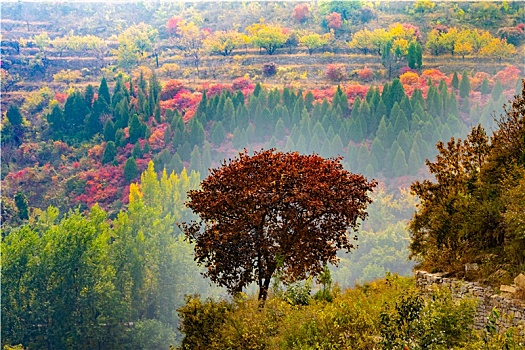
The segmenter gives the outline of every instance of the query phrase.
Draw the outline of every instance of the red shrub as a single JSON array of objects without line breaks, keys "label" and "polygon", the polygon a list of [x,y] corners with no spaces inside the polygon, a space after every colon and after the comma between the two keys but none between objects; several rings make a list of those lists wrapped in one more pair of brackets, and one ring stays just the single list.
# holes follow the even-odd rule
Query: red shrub
[{"label": "red shrub", "polygon": [[328,64],[326,68],[325,73],[326,77],[330,80],[335,82],[339,82],[345,79],[347,76],[346,70],[344,65],[340,64]]},{"label": "red shrub", "polygon": [[167,33],[171,36],[173,36],[177,35],[177,30],[180,23],[183,19],[182,18],[178,16],[174,16],[167,21],[166,25],[166,29]]},{"label": "red shrub", "polygon": [[253,88],[253,85],[249,77],[241,77],[233,80],[232,86],[233,90],[242,90],[248,88]]},{"label": "red shrub", "polygon": [[357,74],[360,80],[367,82],[368,81],[372,80],[373,76],[373,71],[369,68],[366,67],[361,70],[357,70]]},{"label": "red shrub", "polygon": [[162,90],[160,95],[160,99],[163,101],[173,98],[178,92],[184,88],[182,81],[171,79],[162,87]]}]

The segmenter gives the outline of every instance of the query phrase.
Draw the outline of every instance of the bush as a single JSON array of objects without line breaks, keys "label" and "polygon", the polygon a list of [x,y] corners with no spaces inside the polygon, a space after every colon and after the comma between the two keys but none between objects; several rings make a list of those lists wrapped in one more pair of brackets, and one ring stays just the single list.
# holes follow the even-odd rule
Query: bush
[{"label": "bush", "polygon": [[335,82],[339,82],[345,79],[346,79],[347,75],[346,70],[344,65],[338,64],[329,64],[326,69],[325,72],[325,76],[331,81]]},{"label": "bush", "polygon": [[263,64],[263,72],[264,76],[269,77],[274,76],[277,72],[277,68],[276,64],[272,62],[268,62]]},{"label": "bush", "polygon": [[373,73],[372,69],[365,67],[361,70],[357,70],[357,74],[360,80],[367,82],[371,80],[372,80],[374,74]]}]

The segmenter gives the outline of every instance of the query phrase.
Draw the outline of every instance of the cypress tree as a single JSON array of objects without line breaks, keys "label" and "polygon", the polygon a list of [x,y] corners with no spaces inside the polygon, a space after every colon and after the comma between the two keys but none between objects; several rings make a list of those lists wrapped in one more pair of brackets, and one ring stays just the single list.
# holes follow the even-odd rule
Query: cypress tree
[{"label": "cypress tree", "polygon": [[22,125],[23,119],[23,117],[18,106],[14,104],[10,104],[6,113],[6,116],[11,126],[16,127]]},{"label": "cypress tree", "polygon": [[308,91],[306,95],[305,96],[305,105],[306,109],[310,112],[313,108],[314,96],[312,92],[313,91]]},{"label": "cypress tree", "polygon": [[124,177],[128,183],[137,178],[139,174],[138,168],[134,157],[131,157],[127,159],[127,160],[124,167]]},{"label": "cypress tree", "polygon": [[276,124],[275,126],[274,135],[275,139],[279,141],[284,140],[286,135],[286,130],[284,122],[282,119],[279,119]]},{"label": "cypress tree", "polygon": [[369,159],[370,155],[368,149],[365,144],[366,143],[362,142],[360,147],[357,159],[357,168],[362,171],[364,171],[369,162]]},{"label": "cypress tree", "polygon": [[106,79],[107,78],[103,77],[100,84],[98,91],[98,99],[101,99],[105,101],[107,105],[111,105],[111,100],[109,90]]},{"label": "cypress tree", "polygon": [[381,141],[377,136],[373,141],[371,145],[370,152],[377,160],[379,164],[383,164],[385,160],[385,149]]},{"label": "cypress tree", "polygon": [[253,95],[256,97],[260,95],[258,94],[260,94],[262,90],[262,86],[260,82],[258,82],[255,87],[253,93]]},{"label": "cypress tree", "polygon": [[104,139],[106,142],[111,141],[115,141],[115,132],[116,132],[114,124],[111,120],[112,119],[108,119],[105,124],[104,127]]},{"label": "cypress tree", "polygon": [[84,98],[86,106],[90,109],[91,109],[93,105],[94,95],[94,89],[92,85],[90,84],[88,84],[85,89],[84,92]]},{"label": "cypress tree", "polygon": [[465,70],[463,72],[461,80],[459,87],[460,96],[461,98],[465,98],[469,96],[471,88],[471,87],[468,76]]},{"label": "cypress tree", "polygon": [[106,143],[106,145],[102,159],[102,164],[106,164],[112,162],[117,154],[116,144],[112,141],[110,141]]},{"label": "cypress tree", "polygon": [[401,148],[399,147],[395,155],[393,160],[393,164],[392,168],[394,176],[399,177],[407,174],[408,172],[408,165],[406,161],[406,157],[405,154]]},{"label": "cypress tree", "polygon": [[226,134],[223,125],[221,121],[216,121],[218,122],[214,122],[213,126],[212,126],[210,138],[213,144],[217,145],[215,146],[220,146],[224,141]]},{"label": "cypress tree", "polygon": [[317,121],[311,131],[312,136],[315,135],[319,138],[320,143],[324,143],[326,139],[326,133],[324,128],[320,122],[318,121]]},{"label": "cypress tree", "polygon": [[175,153],[172,157],[169,163],[168,167],[166,167],[166,168],[169,173],[173,172],[177,174],[180,174],[184,168],[184,166],[179,154]]},{"label": "cypress tree", "polygon": [[408,67],[412,69],[415,69],[416,67],[416,60],[417,62],[416,53],[416,46],[414,41],[411,41],[408,47],[407,62]]},{"label": "cypress tree", "polygon": [[192,118],[189,123],[190,131],[189,139],[192,145],[195,145],[200,146],[203,144],[205,137],[204,129],[201,123],[196,118]]},{"label": "cypress tree", "polygon": [[357,96],[354,101],[350,115],[351,119],[355,119],[358,118],[359,114],[359,110],[361,105],[361,100],[359,96]]},{"label": "cypress tree", "polygon": [[481,94],[483,95],[487,95],[490,91],[489,82],[487,78],[488,77],[485,77],[482,82],[481,89]]},{"label": "cypress tree", "polygon": [[235,149],[239,150],[243,148],[247,145],[248,141],[247,140],[246,133],[245,129],[240,129],[242,128],[238,127],[233,132],[232,144]]},{"label": "cypress tree", "polygon": [[307,144],[306,138],[305,138],[303,134],[299,135],[297,142],[295,145],[296,150],[300,153],[308,153]]},{"label": "cypress tree", "polygon": [[135,144],[133,148],[132,155],[132,156],[134,159],[138,159],[142,158],[143,155],[141,147],[139,142],[138,142],[136,143]]},{"label": "cypress tree", "polygon": [[145,124],[144,126],[140,120],[139,121],[138,115],[134,114],[131,118],[130,122],[129,131],[129,142],[133,144],[137,142],[139,138],[144,138],[145,136]]},{"label": "cypress tree", "polygon": [[205,178],[209,174],[209,170],[212,166],[212,162],[211,147],[209,142],[205,142],[204,145],[201,157],[202,168],[200,172],[201,176],[201,178]]},{"label": "cypress tree", "polygon": [[496,101],[502,96],[503,92],[503,88],[499,80],[496,80],[491,95],[492,100],[495,101]]},{"label": "cypress tree", "polygon": [[404,131],[406,130],[401,130],[401,132],[397,135],[396,140],[401,148],[405,153],[406,154],[408,154],[409,151],[411,146],[411,139],[410,141],[408,134]]},{"label": "cypress tree", "polygon": [[17,208],[18,212],[18,217],[22,220],[28,220],[29,218],[29,207],[27,198],[23,192],[19,191],[15,194],[14,200],[15,198],[15,204]]},{"label": "cypress tree", "polygon": [[201,153],[200,155],[199,146],[195,145],[190,155],[190,169],[195,171],[200,172],[202,168]]},{"label": "cypress tree", "polygon": [[416,88],[413,93],[411,99],[411,105],[414,107],[418,101],[423,109],[425,106],[425,101],[421,90],[417,88]]},{"label": "cypress tree", "polygon": [[[331,143],[330,146],[332,153],[334,156],[343,155],[344,147],[340,136],[339,135],[335,135],[335,137],[333,138]],[[325,142],[327,142],[331,139],[327,138]]]},{"label": "cypress tree", "polygon": [[455,89],[458,89],[459,87],[459,79],[456,71],[455,71],[452,78],[451,82],[451,86]]},{"label": "cypress tree", "polygon": [[53,137],[56,139],[61,139],[65,130],[65,124],[63,112],[59,105],[54,105],[54,106],[50,114],[46,116],[49,126],[53,133]]},{"label": "cypress tree", "polygon": [[391,87],[390,92],[392,103],[392,104],[396,102],[400,103],[402,99],[405,95],[404,88],[402,84],[399,79],[400,78],[397,78],[393,80]]}]

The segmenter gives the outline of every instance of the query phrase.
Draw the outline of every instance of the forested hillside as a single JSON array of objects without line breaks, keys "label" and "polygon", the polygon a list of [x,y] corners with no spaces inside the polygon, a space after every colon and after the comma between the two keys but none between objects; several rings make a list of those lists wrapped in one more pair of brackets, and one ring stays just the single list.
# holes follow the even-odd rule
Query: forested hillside
[{"label": "forested hillside", "polygon": [[[1,47],[1,113],[2,344],[51,349],[80,348],[162,348],[181,343],[187,348],[324,348],[332,344],[338,348],[397,348],[414,333],[422,334],[443,331],[431,322],[422,296],[405,288],[411,282],[400,277],[369,285],[369,281],[396,273],[409,277],[414,266],[491,283],[509,283],[523,268],[523,101],[522,96],[525,49],[525,8],[520,1],[464,2],[411,1],[205,2],[176,2],[94,3],[6,2],[2,4]],[[254,285],[243,289],[247,299],[229,299],[226,292],[200,275],[207,270],[194,261],[194,246],[180,228],[198,217],[186,206],[188,191],[198,190],[201,182],[238,154],[271,150],[340,159],[345,171],[363,175],[374,187],[351,253],[338,252],[338,266],[329,265],[317,280],[314,272],[305,283],[287,284],[285,276],[276,276],[265,313],[250,318]],[[405,335],[394,334],[395,312],[392,305],[357,309],[357,313],[370,313],[370,319],[358,321],[369,340],[355,341],[348,320],[353,317],[330,302],[354,303],[353,295],[385,287],[404,303],[421,313],[417,332],[408,327]],[[192,305],[214,319],[202,339],[193,339],[200,320],[188,314]],[[318,313],[329,328],[340,321],[345,325],[338,341],[314,326]],[[469,348],[466,341],[481,336],[459,332],[457,338],[441,339],[439,344]],[[261,332],[246,344],[233,333],[251,325]],[[467,311],[467,300],[458,312],[444,296],[442,314]],[[429,339],[418,335],[409,346],[427,348]],[[464,277],[464,264],[478,263],[477,273]],[[302,325],[298,334],[291,325],[302,316],[314,323]],[[497,349],[499,338],[487,335],[486,341]],[[314,301],[309,291],[329,290]]]}]

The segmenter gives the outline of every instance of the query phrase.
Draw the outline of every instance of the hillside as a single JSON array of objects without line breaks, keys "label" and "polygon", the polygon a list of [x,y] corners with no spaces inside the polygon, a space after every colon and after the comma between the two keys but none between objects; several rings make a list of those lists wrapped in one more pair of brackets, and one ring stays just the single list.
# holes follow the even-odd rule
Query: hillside
[{"label": "hillside", "polygon": [[[523,133],[523,87],[525,47],[525,8],[521,2],[438,2],[419,0],[412,2],[179,2],[93,3],[7,2],[2,4],[1,51],[1,112],[2,346],[21,344],[30,348],[143,348],[149,332],[178,345],[185,336],[178,331],[186,307],[192,303],[211,308],[205,297],[226,298],[222,307],[244,313],[254,301],[238,304],[199,274],[207,269],[193,261],[193,247],[179,226],[197,218],[186,206],[187,193],[236,155],[270,149],[339,158],[344,169],[377,181],[365,220],[359,220],[358,249],[338,254],[339,266],[329,266],[331,277],[340,286],[335,299],[365,290],[344,290],[391,274],[410,275],[414,266],[496,285],[510,282],[523,268],[523,145],[520,138]],[[309,309],[292,310],[277,289],[271,302],[276,311],[290,316],[276,320],[282,330],[260,330],[280,348],[314,346],[309,337],[322,331],[304,325],[299,335],[289,329],[296,312],[312,315],[325,312],[320,302]],[[370,320],[370,344],[382,344],[387,334],[378,332],[379,304]],[[465,263],[480,266],[476,273],[465,275]],[[302,286],[283,284],[283,292],[296,293]],[[201,301],[184,296],[201,293]],[[256,292],[252,285],[243,291],[249,294]],[[429,326],[420,332],[440,332]],[[232,329],[220,330],[230,338]]]}]

